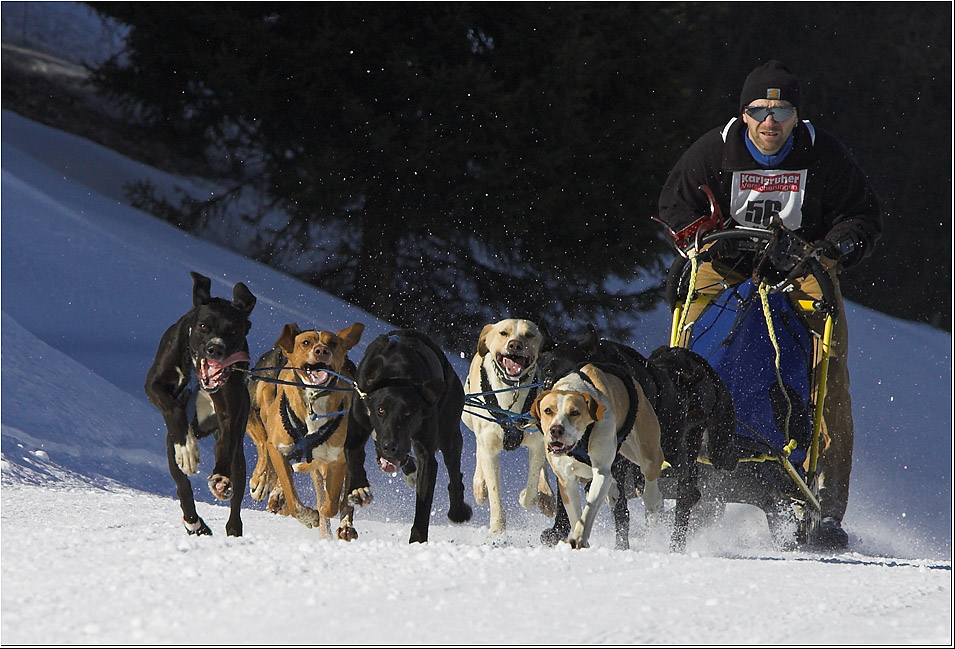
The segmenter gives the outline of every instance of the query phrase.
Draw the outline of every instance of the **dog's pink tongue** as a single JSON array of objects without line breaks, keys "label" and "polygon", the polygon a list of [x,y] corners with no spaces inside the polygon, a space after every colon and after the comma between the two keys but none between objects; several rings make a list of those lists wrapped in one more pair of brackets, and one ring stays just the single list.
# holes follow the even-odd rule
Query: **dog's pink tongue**
[{"label": "dog's pink tongue", "polygon": [[515,375],[520,374],[523,368],[523,364],[512,359],[504,356],[503,361],[504,369],[507,374],[512,376]]},{"label": "dog's pink tongue", "polygon": [[381,457],[379,459],[379,465],[382,471],[387,472],[385,473],[393,474],[397,472],[399,467],[391,462]]},{"label": "dog's pink tongue", "polygon": [[327,371],[320,371],[316,372],[310,372],[309,375],[311,382],[316,385],[320,385],[324,384],[329,380],[330,376]]},{"label": "dog's pink tongue", "polygon": [[212,359],[207,359],[210,370],[219,371],[238,362],[251,362],[251,359],[248,353],[241,351],[233,354],[227,358],[220,362]]}]

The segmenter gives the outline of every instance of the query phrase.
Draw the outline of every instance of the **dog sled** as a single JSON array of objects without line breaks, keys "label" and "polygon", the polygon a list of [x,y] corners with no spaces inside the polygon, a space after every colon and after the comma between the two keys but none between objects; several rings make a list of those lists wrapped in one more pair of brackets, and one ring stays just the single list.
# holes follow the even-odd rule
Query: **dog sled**
[{"label": "dog sled", "polygon": [[[701,458],[700,502],[718,512],[725,503],[753,504],[765,512],[776,547],[791,549],[815,544],[821,518],[817,467],[819,458],[830,347],[834,322],[838,317],[834,287],[828,271],[812,254],[811,246],[777,223],[768,228],[736,227],[722,230],[714,203],[714,213],[707,227],[674,234],[686,255],[675,258],[667,276],[666,297],[672,312],[671,346],[684,346],[700,354],[714,367],[733,395],[737,422],[731,451],[737,462],[733,470],[717,469],[705,458],[715,450],[704,448]],[[791,300],[798,271],[807,271],[818,283],[822,298]],[[703,286],[698,273],[703,262],[722,264],[721,275],[742,279],[739,283]],[[814,334],[806,319],[824,323]]]}]

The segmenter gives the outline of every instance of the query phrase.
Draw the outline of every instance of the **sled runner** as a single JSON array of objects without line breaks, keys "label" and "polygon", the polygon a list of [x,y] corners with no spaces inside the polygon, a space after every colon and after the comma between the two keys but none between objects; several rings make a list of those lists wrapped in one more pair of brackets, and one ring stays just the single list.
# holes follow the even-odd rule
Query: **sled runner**
[{"label": "sled runner", "polygon": [[[737,421],[733,452],[739,461],[732,471],[717,470],[707,464],[707,450],[704,445],[701,487],[702,501],[743,503],[757,506],[765,512],[775,542],[784,549],[812,543],[820,520],[817,479],[817,469],[833,322],[838,316],[832,281],[827,270],[811,253],[811,246],[778,224],[766,229],[742,227],[691,233],[695,239],[671,265],[667,283],[667,299],[673,314],[670,345],[687,347],[703,356],[716,370],[732,392]],[[719,263],[734,283],[702,285],[697,275],[701,262]],[[821,289],[822,299],[792,300],[796,276],[813,276]],[[807,318],[822,320],[821,335],[814,334],[807,324]]]}]

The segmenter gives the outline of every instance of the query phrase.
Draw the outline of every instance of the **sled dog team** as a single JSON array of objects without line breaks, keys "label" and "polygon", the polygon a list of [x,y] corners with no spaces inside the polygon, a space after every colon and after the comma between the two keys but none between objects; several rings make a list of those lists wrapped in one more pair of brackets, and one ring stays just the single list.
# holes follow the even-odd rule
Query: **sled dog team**
[{"label": "sled dog team", "polygon": [[[598,338],[592,328],[583,340],[554,342],[531,320],[510,318],[483,327],[464,384],[438,345],[422,332],[402,328],[371,340],[358,366],[347,355],[360,342],[365,326],[357,322],[339,331],[304,330],[292,323],[284,325],[273,347],[252,366],[247,340],[255,297],[242,282],[234,285],[232,300],[212,296],[210,279],[193,272],[193,307],[164,333],[144,389],[162,415],[167,429],[167,459],[181,506],[183,523],[189,535],[213,533],[196,512],[189,475],[199,471],[198,438],[214,436],[214,466],[207,485],[217,499],[231,502],[226,534],[242,536],[240,509],[246,486],[245,434],[253,440],[258,456],[248,484],[253,500],[266,500],[269,512],[287,515],[331,539],[333,518],[340,517],[335,536],[346,541],[357,538],[355,508],[371,504],[373,496],[365,469],[367,441],[372,437],[376,465],[388,473],[400,472],[417,493],[410,542],[427,542],[440,450],[449,480],[449,520],[466,523],[473,513],[464,496],[461,422],[475,435],[476,455],[472,486],[475,502],[489,505],[492,536],[507,529],[501,489],[501,454],[522,447],[528,451],[526,483],[518,501],[526,510],[536,507],[556,520],[540,537],[548,546],[563,541],[578,549],[587,547],[597,514],[606,501],[612,509],[617,548],[628,548],[629,524],[628,498],[642,497],[651,524],[659,518],[664,504],[658,480],[664,470],[673,473],[676,507],[670,547],[684,550],[690,509],[700,499],[697,458],[708,449],[715,467],[732,470],[735,459],[718,451],[729,448],[736,421],[729,391],[705,360],[687,349],[662,347],[647,358],[627,346]],[[309,473],[317,495],[314,507],[301,501],[295,486],[295,473]],[[548,479],[548,465],[556,480],[557,498]]]}]

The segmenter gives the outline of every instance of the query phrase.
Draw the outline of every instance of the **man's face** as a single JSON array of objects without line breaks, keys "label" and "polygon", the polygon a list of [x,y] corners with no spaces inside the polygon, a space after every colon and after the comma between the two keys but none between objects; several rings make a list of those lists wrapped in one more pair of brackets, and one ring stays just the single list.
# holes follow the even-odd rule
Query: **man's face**
[{"label": "man's face", "polygon": [[[777,154],[788,138],[798,121],[798,115],[794,110],[792,116],[786,119],[777,120],[777,114],[767,115],[761,122],[749,115],[745,108],[742,113],[743,120],[747,126],[748,137],[762,154],[771,155]],[[749,103],[747,108],[756,107],[792,107],[791,103],[786,101],[759,99]]]}]

